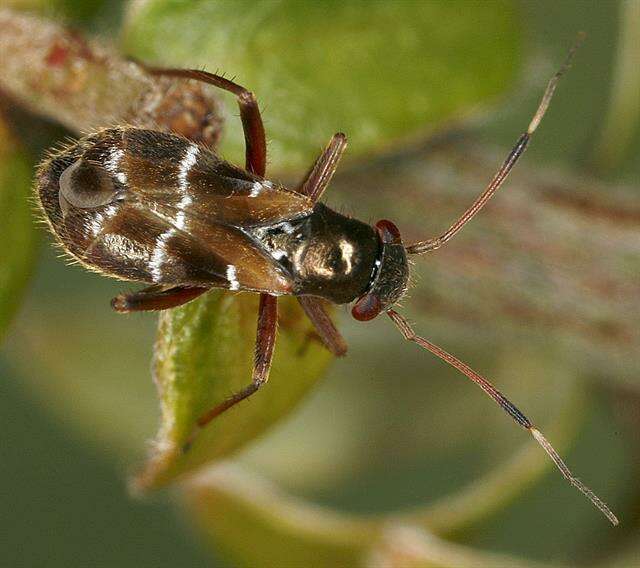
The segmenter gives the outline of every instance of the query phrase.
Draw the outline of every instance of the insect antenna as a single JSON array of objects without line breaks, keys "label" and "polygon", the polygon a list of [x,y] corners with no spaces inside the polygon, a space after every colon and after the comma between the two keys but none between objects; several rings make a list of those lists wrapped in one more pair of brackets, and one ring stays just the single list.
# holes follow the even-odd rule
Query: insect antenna
[{"label": "insect antenna", "polygon": [[502,185],[513,168],[526,149],[532,135],[538,127],[547,110],[560,78],[569,69],[575,53],[586,35],[582,31],[570,50],[564,63],[550,80],[537,109],[526,131],[522,134],[509,154],[484,191],[462,215],[441,235],[427,240],[414,243],[406,247],[408,254],[420,255],[438,249],[454,236],[477,214]]},{"label": "insect antenna", "polygon": [[574,476],[563,460],[543,435],[521,411],[487,380],[461,361],[441,348],[424,338],[417,335],[406,319],[394,310],[390,309],[387,314],[397,327],[405,339],[413,342],[432,353],[461,372],[475,383],[521,426],[530,432],[534,438],[550,457],[565,479],[584,494],[607,518],[614,525],[618,525],[619,521],[615,515],[603,501],[589,488]]}]

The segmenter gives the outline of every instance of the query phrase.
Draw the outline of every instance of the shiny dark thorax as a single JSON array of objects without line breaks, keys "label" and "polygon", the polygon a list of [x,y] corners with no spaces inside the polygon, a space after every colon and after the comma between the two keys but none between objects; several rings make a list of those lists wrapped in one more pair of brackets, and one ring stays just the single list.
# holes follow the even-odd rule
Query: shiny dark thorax
[{"label": "shiny dark thorax", "polygon": [[293,279],[293,294],[318,296],[339,304],[351,302],[367,290],[377,268],[381,247],[376,231],[371,226],[340,214],[319,203],[310,215],[301,219],[272,226],[255,228],[247,231]]},{"label": "shiny dark thorax", "polygon": [[[97,132],[50,156],[38,171],[38,194],[49,224],[66,250],[83,264],[114,277],[162,285],[208,286],[282,294],[318,296],[339,304],[351,302],[365,293],[385,275],[380,268],[385,247],[375,227],[335,212],[320,203],[313,204],[306,196],[229,164],[210,151],[178,136],[134,128],[116,128]],[[403,274],[398,281],[397,266],[394,275],[398,294],[406,287],[406,256]]]}]

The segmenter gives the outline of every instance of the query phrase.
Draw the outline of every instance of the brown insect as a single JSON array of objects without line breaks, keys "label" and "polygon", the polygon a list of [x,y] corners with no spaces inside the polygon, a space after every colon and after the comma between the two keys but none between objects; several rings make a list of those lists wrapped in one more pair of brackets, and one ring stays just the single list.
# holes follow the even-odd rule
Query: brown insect
[{"label": "brown insect", "polygon": [[405,246],[395,225],[384,219],[372,226],[333,211],[318,201],[333,176],[347,143],[344,134],[336,133],[299,186],[292,190],[265,179],[266,161],[265,131],[254,94],[224,77],[197,70],[149,69],[155,75],[197,80],[231,92],[237,96],[246,144],[246,161],[244,170],[225,161],[210,150],[176,135],[131,127],[110,128],[96,132],[47,157],[37,172],[37,196],[52,232],[69,253],[88,268],[119,279],[146,282],[151,286],[135,293],[118,295],[111,304],[119,312],[169,309],[181,305],[214,288],[260,292],[254,371],[249,385],[203,415],[197,422],[199,428],[258,390],[268,379],[276,336],[278,295],[295,295],[328,349],[337,356],[346,354],[346,344],[322,306],[325,300],[339,305],[353,302],[352,315],[363,322],[385,312],[405,337],[444,360],[476,383],[543,447],[564,476],[593,502],[614,525],[619,522],[603,501],[573,475],[539,429],[494,386],[454,356],[416,334],[404,317],[392,307],[406,291],[409,273],[407,255],[424,255],[446,244],[482,208],[502,184],[526,148],[547,109],[559,79],[569,65],[575,46],[560,70],[552,78],[529,125],[481,195],[442,235]]}]

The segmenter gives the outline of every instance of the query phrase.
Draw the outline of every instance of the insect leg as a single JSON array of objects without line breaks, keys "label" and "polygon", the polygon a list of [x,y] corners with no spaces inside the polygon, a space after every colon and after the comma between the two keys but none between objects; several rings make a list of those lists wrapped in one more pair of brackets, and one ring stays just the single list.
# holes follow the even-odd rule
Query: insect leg
[{"label": "insect leg", "polygon": [[200,81],[211,84],[236,95],[238,102],[245,140],[246,169],[262,177],[266,171],[266,141],[265,132],[258,104],[254,94],[243,87],[221,76],[199,70],[146,67],[149,73],[154,75],[178,77]]},{"label": "insect leg", "polygon": [[331,180],[337,168],[339,161],[347,146],[347,140],[345,135],[341,133],[337,133],[332,138],[309,172],[304,180],[296,190],[298,192],[309,197],[314,203],[318,201]]},{"label": "insect leg", "polygon": [[277,297],[262,293],[260,299],[252,383],[202,415],[196,422],[197,426],[184,447],[187,451],[200,429],[204,427],[215,418],[236,404],[252,395],[263,385],[267,382],[271,365],[276,336],[278,315],[277,308]]},{"label": "insect leg", "polygon": [[137,292],[126,294],[120,294],[111,300],[111,305],[113,309],[121,313],[127,313],[137,311],[155,311],[173,308],[188,302],[209,290],[209,288],[199,287],[192,287],[178,286],[170,287],[159,285],[154,285]]},{"label": "insect leg", "polygon": [[300,296],[297,299],[314,326],[326,348],[335,356],[344,356],[347,351],[347,345],[344,339],[340,333],[336,328],[331,318],[325,311],[322,300],[313,297],[305,296]]}]

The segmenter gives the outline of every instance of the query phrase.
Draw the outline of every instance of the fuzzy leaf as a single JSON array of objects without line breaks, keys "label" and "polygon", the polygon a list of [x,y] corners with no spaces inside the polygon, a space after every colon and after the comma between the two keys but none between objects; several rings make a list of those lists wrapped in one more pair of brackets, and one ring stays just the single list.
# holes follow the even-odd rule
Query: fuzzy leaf
[{"label": "fuzzy leaf", "polygon": [[182,448],[192,432],[196,420],[209,409],[250,383],[255,339],[258,296],[253,294],[234,295],[219,291],[212,291],[203,297],[184,306],[161,314],[155,354],[154,370],[162,407],[162,424],[151,460],[137,481],[138,488],[144,489],[165,484],[174,478],[207,462],[227,456],[258,435],[291,409],[323,373],[332,356],[312,335],[313,328],[294,298],[284,298],[279,301],[279,328],[273,365],[269,383],[247,401],[221,415],[200,432],[189,451],[185,453]]},{"label": "fuzzy leaf", "polygon": [[[424,134],[504,91],[518,64],[518,34],[511,2],[460,4],[448,2],[375,2],[364,5],[360,2],[301,2],[297,0],[259,3],[247,0],[233,2],[149,0],[133,3],[124,30],[125,49],[148,62],[181,67],[201,67],[235,76],[238,82],[255,92],[264,112],[272,173],[304,170],[334,132],[344,131],[350,139],[350,156],[362,156],[387,147],[397,141]],[[242,133],[235,106],[228,106],[231,115],[221,152],[232,160],[241,161],[244,152]]]},{"label": "fuzzy leaf", "polygon": [[0,121],[0,243],[4,243],[0,250],[0,339],[18,306],[31,269],[34,247],[36,241],[29,200],[32,165],[22,152],[16,140],[12,137],[4,124]]}]

